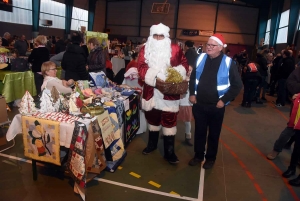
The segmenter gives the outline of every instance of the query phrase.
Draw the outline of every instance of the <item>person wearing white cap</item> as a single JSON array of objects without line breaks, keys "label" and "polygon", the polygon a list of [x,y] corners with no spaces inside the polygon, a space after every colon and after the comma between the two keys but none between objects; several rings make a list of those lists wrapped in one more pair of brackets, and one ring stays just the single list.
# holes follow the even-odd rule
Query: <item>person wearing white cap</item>
[{"label": "person wearing white cap", "polygon": [[[242,82],[235,63],[231,58],[227,56],[222,52],[223,48],[227,46],[222,35],[220,34],[213,34],[208,40],[206,47],[206,53],[202,53],[197,60],[196,65],[197,66],[196,70],[192,72],[189,85],[190,95],[189,101],[194,104],[192,109],[195,121],[194,148],[195,154],[194,158],[190,160],[189,165],[194,166],[202,162],[205,156],[206,161],[203,165],[204,170],[212,168],[215,162],[218,149],[219,138],[222,126],[223,119],[225,111],[225,106],[238,95],[242,87]],[[205,150],[206,141],[207,143],[207,149],[205,153]]]},{"label": "person wearing white cap", "polygon": [[142,101],[142,107],[145,111],[145,116],[148,123],[149,137],[147,147],[143,150],[143,154],[147,155],[156,149],[158,141],[160,128],[162,128],[164,139],[164,157],[169,163],[174,164],[180,162],[174,152],[175,135],[177,131],[176,125],[177,121],[177,113],[179,110],[179,105],[180,95],[166,95],[161,93],[156,87],[156,79],[166,80],[166,71],[168,67],[171,67],[178,71],[185,80],[187,77],[189,67],[186,59],[178,44],[172,44],[169,35],[170,28],[161,23],[160,24],[151,26],[150,31],[150,35],[145,45],[140,49],[138,60],[138,70],[140,77],[144,82]]}]

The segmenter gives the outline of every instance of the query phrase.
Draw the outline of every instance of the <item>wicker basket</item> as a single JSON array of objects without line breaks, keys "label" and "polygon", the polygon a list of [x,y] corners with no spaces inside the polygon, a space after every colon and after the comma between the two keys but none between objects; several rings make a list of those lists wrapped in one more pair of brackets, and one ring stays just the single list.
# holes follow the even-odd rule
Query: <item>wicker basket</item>
[{"label": "wicker basket", "polygon": [[180,83],[168,83],[163,81],[159,79],[157,79],[156,82],[156,87],[162,94],[169,95],[176,95],[185,94],[187,92],[188,88],[188,81],[184,81]]}]

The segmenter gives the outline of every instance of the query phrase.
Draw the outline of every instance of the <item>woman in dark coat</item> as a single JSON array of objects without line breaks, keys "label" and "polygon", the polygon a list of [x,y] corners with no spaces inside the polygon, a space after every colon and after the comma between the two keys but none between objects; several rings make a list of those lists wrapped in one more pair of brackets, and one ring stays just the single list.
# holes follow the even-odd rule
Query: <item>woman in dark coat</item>
[{"label": "woman in dark coat", "polygon": [[76,81],[79,80],[87,80],[89,79],[89,75],[86,68],[86,63],[87,63],[84,51],[83,50],[80,46],[81,40],[82,40],[80,36],[78,34],[74,34],[71,39],[71,44],[68,45],[65,53],[64,54],[61,64],[62,67],[65,71],[65,80],[67,80],[72,79]]},{"label": "woman in dark coat", "polygon": [[34,48],[28,58],[28,62],[31,63],[32,63],[32,72],[34,73],[34,77],[37,94],[40,94],[41,90],[41,87],[43,83],[43,76],[41,72],[41,66],[43,62],[49,61],[49,51],[45,46],[47,42],[47,40],[46,36],[42,35],[38,35],[34,41],[34,45],[38,48]]},{"label": "woman in dark coat", "polygon": [[89,72],[97,72],[104,71],[102,72],[106,73],[106,65],[105,52],[103,48],[100,44],[98,40],[95,38],[90,38],[88,41],[88,46],[90,50],[90,53],[88,57],[88,67],[87,67]]}]

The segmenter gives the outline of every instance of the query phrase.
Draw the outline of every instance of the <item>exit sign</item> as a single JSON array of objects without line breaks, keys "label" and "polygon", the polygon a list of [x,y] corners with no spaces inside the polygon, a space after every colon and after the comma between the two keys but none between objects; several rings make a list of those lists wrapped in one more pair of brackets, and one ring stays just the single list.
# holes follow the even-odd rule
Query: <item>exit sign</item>
[{"label": "exit sign", "polygon": [[0,10],[6,11],[9,12],[13,12],[13,8],[12,4],[13,6],[12,0],[0,0]]}]

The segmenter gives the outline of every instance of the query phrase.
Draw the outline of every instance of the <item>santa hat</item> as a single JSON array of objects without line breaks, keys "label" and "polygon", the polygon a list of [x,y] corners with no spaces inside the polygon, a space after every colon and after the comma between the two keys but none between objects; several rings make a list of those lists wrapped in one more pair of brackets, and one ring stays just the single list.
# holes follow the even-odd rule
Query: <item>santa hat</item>
[{"label": "santa hat", "polygon": [[226,45],[225,42],[224,38],[222,34],[214,33],[216,34],[214,34],[209,38],[217,42],[218,44],[223,46],[224,48],[227,47],[227,43]]},{"label": "santa hat", "polygon": [[150,36],[154,36],[152,35],[156,34],[160,35],[161,34],[165,36],[165,37],[169,37],[170,36],[169,34],[170,28],[167,26],[161,23],[160,23],[156,25],[152,25],[150,29]]}]

